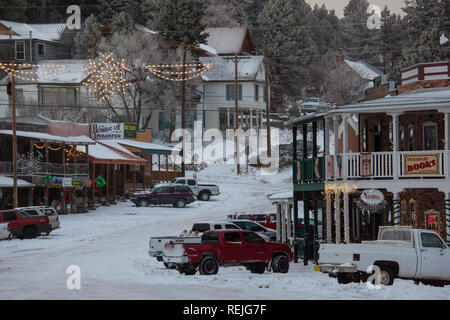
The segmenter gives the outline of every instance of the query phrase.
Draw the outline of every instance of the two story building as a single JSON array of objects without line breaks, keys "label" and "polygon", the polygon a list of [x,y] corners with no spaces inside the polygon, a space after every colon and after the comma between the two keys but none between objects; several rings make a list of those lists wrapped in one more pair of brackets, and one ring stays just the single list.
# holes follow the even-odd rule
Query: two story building
[{"label": "two story building", "polygon": [[[298,201],[303,201],[304,219],[308,224],[310,210],[317,216],[321,211],[324,224],[323,238],[329,243],[349,243],[376,239],[379,225],[400,225],[433,230],[439,233],[443,239],[450,241],[450,156],[449,148],[450,136],[449,126],[450,112],[450,62],[444,62],[421,64],[402,70],[402,83],[397,90],[401,94],[344,106],[292,120],[287,123],[292,126],[294,138],[301,129],[304,143],[307,139],[308,131],[312,131],[313,151],[308,155],[305,142],[300,157],[296,143],[293,144],[294,158],[293,175],[294,219],[298,218]],[[351,118],[357,125],[357,144],[352,146],[349,142],[349,131],[353,127],[347,125]],[[317,130],[325,130],[324,141],[317,141]],[[323,152],[318,154],[318,145],[323,145]],[[338,131],[343,128],[341,137]]]}]

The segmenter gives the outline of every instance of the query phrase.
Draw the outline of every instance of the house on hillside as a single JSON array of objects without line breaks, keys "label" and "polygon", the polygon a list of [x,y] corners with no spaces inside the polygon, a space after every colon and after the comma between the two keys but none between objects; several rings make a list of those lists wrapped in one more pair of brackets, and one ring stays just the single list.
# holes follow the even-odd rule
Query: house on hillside
[{"label": "house on hillside", "polygon": [[38,63],[43,60],[68,59],[71,57],[71,44],[74,34],[68,31],[65,23],[45,24],[30,24],[14,22],[10,21],[0,20],[0,61],[6,62],[27,63]]}]

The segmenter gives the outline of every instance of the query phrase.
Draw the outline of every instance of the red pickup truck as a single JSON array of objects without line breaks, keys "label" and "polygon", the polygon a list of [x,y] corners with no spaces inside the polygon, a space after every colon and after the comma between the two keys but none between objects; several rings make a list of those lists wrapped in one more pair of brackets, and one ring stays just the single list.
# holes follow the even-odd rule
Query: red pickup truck
[{"label": "red pickup truck", "polygon": [[233,266],[242,265],[253,273],[264,273],[266,268],[274,272],[287,273],[289,269],[289,262],[293,260],[293,255],[290,248],[287,244],[272,242],[267,242],[254,232],[242,230],[213,230],[205,232],[202,236],[201,243],[181,244],[171,243],[165,244],[163,262],[175,264],[177,269],[181,274],[192,275],[198,271],[203,275],[212,275],[217,273],[220,266]]},{"label": "red pickup truck", "polygon": [[34,238],[38,236],[43,233],[49,234],[52,229],[49,220],[48,216],[42,215],[30,215],[26,213],[26,210],[20,210],[13,209],[9,210],[0,210],[0,222],[8,223],[8,228],[12,236],[23,239],[29,239]]}]

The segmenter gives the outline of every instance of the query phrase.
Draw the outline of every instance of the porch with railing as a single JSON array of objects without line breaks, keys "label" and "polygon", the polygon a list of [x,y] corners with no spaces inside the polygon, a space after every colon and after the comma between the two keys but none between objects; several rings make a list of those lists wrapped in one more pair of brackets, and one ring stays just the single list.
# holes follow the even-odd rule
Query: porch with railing
[{"label": "porch with railing", "polygon": [[387,152],[357,153],[349,153],[327,156],[326,176],[328,180],[355,179],[389,179],[400,178],[404,179],[411,178],[446,178],[446,167],[448,160],[444,150],[430,150],[428,151],[409,151]]},{"label": "porch with railing", "polygon": [[[23,172],[19,170],[18,171],[19,174],[30,175],[45,175],[68,176],[89,176],[88,164],[68,164],[46,163],[42,163],[32,172]],[[0,161],[0,173],[6,173],[11,174],[13,170],[13,161]]]}]

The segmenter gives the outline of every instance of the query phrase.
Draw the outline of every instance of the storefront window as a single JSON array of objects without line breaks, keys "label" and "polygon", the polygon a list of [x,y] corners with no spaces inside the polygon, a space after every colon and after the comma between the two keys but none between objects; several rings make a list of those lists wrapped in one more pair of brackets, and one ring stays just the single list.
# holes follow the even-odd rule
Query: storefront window
[{"label": "storefront window", "polygon": [[410,203],[410,212],[411,226],[415,227],[416,215],[416,204],[415,200],[411,199],[409,205]]},{"label": "storefront window", "polygon": [[425,123],[423,128],[424,134],[424,150],[436,150],[438,149],[437,142],[437,124],[435,123]]}]

